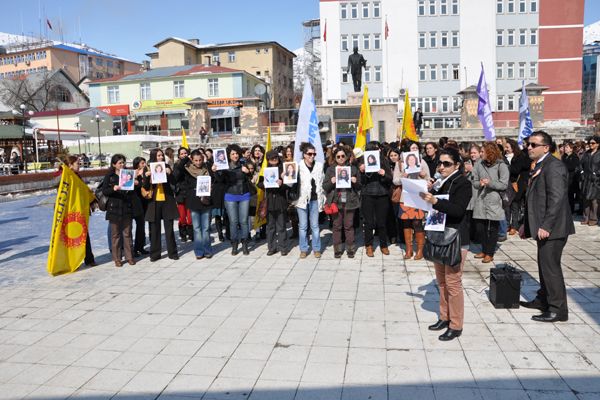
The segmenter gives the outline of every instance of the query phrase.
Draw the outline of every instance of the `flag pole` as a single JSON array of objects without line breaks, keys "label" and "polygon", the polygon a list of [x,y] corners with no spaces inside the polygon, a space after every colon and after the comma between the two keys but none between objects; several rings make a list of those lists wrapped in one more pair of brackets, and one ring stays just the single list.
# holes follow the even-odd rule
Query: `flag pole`
[{"label": "flag pole", "polygon": [[388,42],[387,31],[388,33],[387,19],[387,15],[386,13],[384,32],[386,47],[385,53],[386,53],[385,59],[386,79],[386,97],[389,97],[389,72],[388,65],[389,57]]}]

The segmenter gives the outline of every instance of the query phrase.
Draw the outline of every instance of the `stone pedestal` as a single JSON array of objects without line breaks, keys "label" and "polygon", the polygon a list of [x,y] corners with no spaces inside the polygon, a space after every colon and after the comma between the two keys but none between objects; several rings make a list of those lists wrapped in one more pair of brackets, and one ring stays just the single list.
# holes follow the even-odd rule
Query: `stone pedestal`
[{"label": "stone pedestal", "polygon": [[243,99],[243,106],[240,110],[240,135],[255,135],[259,134],[258,126],[259,110],[260,99],[256,98],[254,99]]},{"label": "stone pedestal", "polygon": [[210,132],[211,124],[210,114],[208,110],[208,104],[205,100],[200,98],[196,98],[185,104],[191,105],[189,112],[189,135],[199,135],[200,128],[204,126],[207,132]]},{"label": "stone pedestal", "polygon": [[348,92],[347,97],[346,105],[361,105],[363,96],[363,92]]}]

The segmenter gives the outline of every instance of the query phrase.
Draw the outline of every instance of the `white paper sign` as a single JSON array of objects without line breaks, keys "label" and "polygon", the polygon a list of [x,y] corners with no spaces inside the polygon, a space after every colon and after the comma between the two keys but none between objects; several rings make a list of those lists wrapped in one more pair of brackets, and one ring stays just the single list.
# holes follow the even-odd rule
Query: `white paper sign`
[{"label": "white paper sign", "polygon": [[155,162],[150,164],[151,176],[151,180],[152,184],[165,183],[167,182],[167,180],[165,162]]},{"label": "white paper sign", "polygon": [[265,188],[278,188],[279,186],[277,182],[278,181],[279,169],[278,167],[267,167],[264,171],[264,178],[263,183]]},{"label": "white paper sign", "polygon": [[[444,231],[446,222],[446,214],[436,210],[432,209],[428,214],[426,219],[425,224],[424,230],[429,231]],[[448,201],[449,197],[448,193],[443,195],[436,195],[435,197],[439,199],[444,199]]]},{"label": "white paper sign", "polygon": [[381,169],[380,166],[380,152],[376,150],[374,151],[365,151],[364,155],[365,165],[365,172],[368,173],[377,172]]},{"label": "white paper sign", "polygon": [[213,156],[215,166],[216,164],[217,170],[222,170],[229,169],[229,166],[227,158],[226,149],[222,148],[216,148],[218,149],[214,149]]},{"label": "white paper sign", "polygon": [[197,178],[196,191],[196,197],[210,196],[211,192],[211,176],[207,175],[202,175],[204,176],[198,176]]},{"label": "white paper sign", "polygon": [[284,174],[283,181],[284,184],[292,184],[297,183],[297,181],[298,167],[296,162],[284,162],[283,165]]},{"label": "white paper sign", "polygon": [[351,188],[351,166],[336,166],[336,188],[340,189]]},{"label": "white paper sign", "polygon": [[402,191],[404,205],[426,211],[432,211],[432,205],[421,198],[419,194],[428,192],[427,186],[427,182],[425,180],[417,179],[413,179],[401,178],[403,190]]}]

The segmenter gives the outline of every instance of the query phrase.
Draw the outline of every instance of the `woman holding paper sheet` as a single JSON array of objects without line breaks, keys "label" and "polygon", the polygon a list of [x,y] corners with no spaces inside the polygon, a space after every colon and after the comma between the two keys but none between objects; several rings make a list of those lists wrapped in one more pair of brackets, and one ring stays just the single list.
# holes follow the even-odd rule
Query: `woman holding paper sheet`
[{"label": "woman holding paper sheet", "polygon": [[[420,193],[421,197],[426,201],[432,204],[433,209],[446,214],[445,228],[456,228],[459,232],[461,248],[461,262],[455,266],[451,266],[434,263],[436,278],[440,294],[440,311],[439,320],[428,328],[433,331],[447,329],[445,333],[439,336],[439,340],[448,341],[460,336],[462,333],[464,317],[464,294],[462,284],[462,274],[469,243],[469,230],[466,209],[472,194],[470,181],[460,173],[462,160],[458,150],[451,148],[440,151],[438,170],[442,180],[439,189],[430,193]],[[449,199],[439,199],[434,195],[442,195],[447,194]],[[432,187],[431,182],[428,186]]]},{"label": "woman holding paper sheet", "polygon": [[190,210],[193,229],[193,249],[197,260],[212,257],[212,251],[210,239],[210,226],[212,203],[211,196],[205,196],[199,197],[195,194],[199,176],[210,176],[210,172],[206,167],[204,163],[204,157],[198,149],[191,152],[190,159],[186,156],[177,163],[175,165],[174,175],[178,184],[186,208]]}]

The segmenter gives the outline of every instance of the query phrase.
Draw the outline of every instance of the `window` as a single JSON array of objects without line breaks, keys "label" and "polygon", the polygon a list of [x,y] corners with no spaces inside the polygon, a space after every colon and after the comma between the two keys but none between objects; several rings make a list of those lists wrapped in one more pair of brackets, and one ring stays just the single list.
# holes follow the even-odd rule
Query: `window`
[{"label": "window", "polygon": [[503,12],[504,0],[497,0],[496,10],[498,14],[502,14]]},{"label": "window", "polygon": [[378,50],[381,49],[381,43],[380,39],[381,35],[379,34],[374,34],[373,47],[374,50]]},{"label": "window", "polygon": [[436,44],[437,37],[436,32],[431,32],[429,33],[430,43],[430,48],[436,48],[437,46],[437,42]]},{"label": "window", "polygon": [[519,0],[519,13],[525,13],[527,11],[526,8],[526,0]]},{"label": "window", "polygon": [[531,29],[530,32],[530,44],[533,45],[537,45],[537,29]]},{"label": "window", "polygon": [[433,65],[433,64],[429,66],[430,76],[430,80],[432,81],[436,81],[437,79],[437,65]]},{"label": "window", "polygon": [[342,19],[346,19],[348,18],[347,11],[347,4],[343,3],[341,3],[340,6],[340,18]]},{"label": "window", "polygon": [[424,16],[425,14],[425,0],[419,0],[418,3],[418,15],[420,16]]},{"label": "window", "polygon": [[151,90],[150,83],[148,82],[144,83],[141,83],[140,86],[140,99],[143,100],[150,100],[151,98]]},{"label": "window", "polygon": [[236,55],[235,51],[232,51],[228,52],[228,59],[229,63],[234,63],[236,60]]},{"label": "window", "polygon": [[507,73],[506,75],[507,79],[514,79],[514,64],[513,62],[509,62],[508,64],[507,62]]},{"label": "window", "polygon": [[531,62],[530,65],[530,70],[529,75],[530,79],[536,79],[537,77],[537,63],[535,62]]},{"label": "window", "polygon": [[450,111],[450,107],[449,98],[447,97],[442,97],[441,100],[441,112],[443,113],[447,113]]},{"label": "window", "polygon": [[537,1],[539,0],[530,0],[530,10],[532,13],[536,13],[537,11]]},{"label": "window", "polygon": [[111,104],[115,104],[120,102],[119,87],[120,86],[109,86],[107,87],[108,97],[108,103]]},{"label": "window", "polygon": [[459,65],[457,64],[453,64],[452,67],[453,80],[459,80]]},{"label": "window", "polygon": [[527,30],[525,29],[520,29],[519,32],[519,45],[521,45],[523,46],[527,44],[527,37],[526,39],[527,34]]},{"label": "window", "polygon": [[453,112],[457,112],[460,110],[461,104],[461,97],[453,97],[452,100],[452,110]]},{"label": "window", "polygon": [[419,35],[419,48],[426,48],[426,33],[424,32],[420,32]]},{"label": "window", "polygon": [[507,108],[506,106],[507,111],[514,111],[516,110],[515,105],[515,95],[508,95],[507,98]]},{"label": "window", "polygon": [[174,92],[174,98],[181,98],[185,97],[184,94],[184,81],[175,81],[173,82]]},{"label": "window", "polygon": [[441,80],[448,80],[448,64],[442,64],[441,67],[441,71],[440,69],[441,75]]},{"label": "window", "polygon": [[350,17],[353,19],[357,19],[358,17],[358,4],[356,3],[351,3],[351,8]]},{"label": "window", "polygon": [[208,95],[211,97],[218,97],[219,93],[218,78],[209,78],[208,81]]},{"label": "window", "polygon": [[518,73],[518,78],[521,79],[525,79],[526,77],[526,63],[524,62],[519,62]]},{"label": "window", "polygon": [[342,83],[348,83],[348,73],[346,68],[342,68]]},{"label": "window", "polygon": [[377,82],[381,82],[382,80],[381,70],[381,66],[375,66],[374,69],[374,81]]},{"label": "window", "polygon": [[436,0],[429,0],[429,15],[431,15],[432,16],[436,14]]},{"label": "window", "polygon": [[426,79],[426,66],[424,65],[419,65],[419,81],[425,81]]},{"label": "window", "polygon": [[503,63],[497,63],[496,76],[497,79],[503,79],[503,72],[504,68],[503,67]]},{"label": "window", "polygon": [[503,30],[497,30],[497,38],[496,42],[497,46],[503,46]]},{"label": "window", "polygon": [[71,102],[71,97],[70,93],[64,86],[58,85],[54,87],[53,88],[51,92],[51,99],[57,102]]},{"label": "window", "polygon": [[452,34],[452,47],[458,47],[459,45],[459,31],[453,31]]},{"label": "window", "polygon": [[341,35],[341,51],[348,51],[348,36],[346,35]]},{"label": "window", "polygon": [[441,42],[440,46],[443,48],[448,47],[448,32],[441,32],[441,36],[440,41]]},{"label": "window", "polygon": [[95,61],[97,66],[103,66],[103,64],[104,64],[102,59],[100,58],[96,58]]},{"label": "window", "polygon": [[514,13],[515,11],[515,0],[507,0],[507,12],[510,13]]},{"label": "window", "polygon": [[369,3],[363,2],[362,5],[362,18],[369,18]]},{"label": "window", "polygon": [[352,37],[352,49],[360,47],[359,46],[359,35],[355,34],[353,34]]},{"label": "window", "polygon": [[370,35],[368,34],[364,34],[363,37],[363,49],[365,50],[369,50],[370,48]]},{"label": "window", "polygon": [[458,15],[459,13],[459,0],[452,0],[452,15]]},{"label": "window", "polygon": [[214,64],[218,64],[220,61],[220,57],[218,52],[213,52],[212,55],[212,61]]},{"label": "window", "polygon": [[448,8],[447,4],[448,0],[440,0],[440,15],[447,15],[448,13]]},{"label": "window", "polygon": [[499,95],[498,97],[497,95],[497,104],[496,111],[504,111],[504,96]]},{"label": "window", "polygon": [[386,142],[385,135],[385,121],[381,120],[379,121],[378,122],[378,134],[379,142],[384,143],[382,142]]},{"label": "window", "polygon": [[380,2],[376,1],[378,2],[373,2],[373,17],[375,18],[379,18],[380,16]]},{"label": "window", "polygon": [[364,72],[364,81],[366,82],[370,82],[371,80],[371,68],[369,67],[365,67]]},{"label": "window", "polygon": [[515,30],[513,29],[509,29],[507,32],[507,45],[510,46],[514,46],[515,44]]}]

